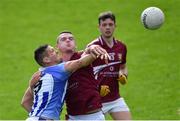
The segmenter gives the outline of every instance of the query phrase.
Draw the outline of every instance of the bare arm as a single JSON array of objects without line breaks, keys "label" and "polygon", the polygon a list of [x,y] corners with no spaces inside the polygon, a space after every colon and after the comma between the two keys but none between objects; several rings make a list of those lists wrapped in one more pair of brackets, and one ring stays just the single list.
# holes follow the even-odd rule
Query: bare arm
[{"label": "bare arm", "polygon": [[119,76],[117,80],[123,85],[127,83],[127,79],[128,73],[126,65],[125,64],[121,66],[119,72]]},{"label": "bare arm", "polygon": [[98,58],[99,57],[102,59],[104,59],[106,64],[108,64],[108,59],[110,59],[110,57],[105,49],[104,50],[101,46],[97,45],[92,45],[90,46],[85,49],[83,54],[92,54],[93,56]]},{"label": "bare arm", "polygon": [[30,87],[28,87],[22,99],[21,104],[24,109],[28,112],[32,111],[31,110],[31,108],[33,104],[33,95],[31,90]]},{"label": "bare arm", "polygon": [[29,86],[32,90],[33,88],[36,84],[37,84],[41,77],[41,71],[38,71],[34,73],[29,81]]},{"label": "bare arm", "polygon": [[94,56],[90,54],[88,54],[81,57],[81,58],[76,60],[70,61],[68,61],[65,65],[65,69],[68,71],[72,72],[76,71],[76,70],[81,68],[87,66],[93,62],[96,58],[94,58]]},{"label": "bare arm", "polygon": [[90,54],[91,53],[97,56],[103,55],[104,54],[108,52],[100,46],[98,45],[92,45],[88,47],[83,51],[87,54]]},{"label": "bare arm", "polygon": [[124,75],[127,77],[128,75],[128,70],[126,64],[123,64],[120,68],[119,72],[119,76]]}]

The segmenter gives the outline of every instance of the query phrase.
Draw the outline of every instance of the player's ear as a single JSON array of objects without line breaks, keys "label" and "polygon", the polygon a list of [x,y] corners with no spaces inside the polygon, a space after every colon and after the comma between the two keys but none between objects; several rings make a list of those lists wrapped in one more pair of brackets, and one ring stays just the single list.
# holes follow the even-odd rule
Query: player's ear
[{"label": "player's ear", "polygon": [[99,23],[98,26],[98,31],[101,32],[100,25]]},{"label": "player's ear", "polygon": [[100,28],[100,24],[99,25],[98,23],[97,28]]},{"label": "player's ear", "polygon": [[46,57],[44,57],[43,60],[44,63],[49,63],[50,62],[50,58]]},{"label": "player's ear", "polygon": [[56,45],[56,48],[58,48],[58,42]]}]

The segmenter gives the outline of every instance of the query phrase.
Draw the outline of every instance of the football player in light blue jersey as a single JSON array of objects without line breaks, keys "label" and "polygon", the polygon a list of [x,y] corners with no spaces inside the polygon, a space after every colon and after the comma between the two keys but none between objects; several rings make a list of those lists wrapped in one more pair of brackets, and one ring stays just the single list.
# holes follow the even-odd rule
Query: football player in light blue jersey
[{"label": "football player in light blue jersey", "polygon": [[[55,49],[49,45],[45,45],[41,46],[35,50],[34,57],[37,63],[43,67],[44,67],[42,71],[41,70],[42,76],[34,88],[30,86],[27,90],[25,94],[33,95],[34,99],[33,100],[32,108],[31,105],[23,105],[25,109],[29,112],[29,117],[26,121],[37,120],[59,120],[60,113],[64,102],[64,98],[66,91],[67,81],[70,74],[80,68],[88,65],[93,61],[95,60],[95,56],[94,56],[90,54],[84,56],[79,59],[58,64],[60,60],[60,56],[56,53]],[[108,56],[107,52],[102,56]],[[24,100],[28,100],[23,98],[24,102],[27,102]]]}]

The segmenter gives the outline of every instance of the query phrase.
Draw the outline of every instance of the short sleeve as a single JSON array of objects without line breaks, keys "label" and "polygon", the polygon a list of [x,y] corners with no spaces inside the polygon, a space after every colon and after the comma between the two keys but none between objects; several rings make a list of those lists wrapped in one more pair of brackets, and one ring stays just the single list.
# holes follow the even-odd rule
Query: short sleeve
[{"label": "short sleeve", "polygon": [[71,72],[70,72],[64,69],[66,68],[64,66],[66,62],[64,62],[53,66],[47,67],[44,71],[44,73],[48,73],[53,75],[54,77],[59,78],[68,78],[70,76]]}]

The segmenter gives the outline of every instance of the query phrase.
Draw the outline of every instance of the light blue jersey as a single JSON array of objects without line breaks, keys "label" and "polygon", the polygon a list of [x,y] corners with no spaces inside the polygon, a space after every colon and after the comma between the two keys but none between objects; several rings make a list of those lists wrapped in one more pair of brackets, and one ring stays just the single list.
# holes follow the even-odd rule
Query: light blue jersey
[{"label": "light blue jersey", "polygon": [[59,120],[60,112],[61,112],[64,101],[65,93],[66,93],[67,83],[68,77],[70,76],[70,72],[66,71],[64,67],[64,63],[62,63],[60,64],[44,68],[43,72],[42,70],[43,75],[42,77],[34,89],[34,103],[32,107],[32,111],[29,114],[29,116],[33,116],[42,117],[49,119]]}]

